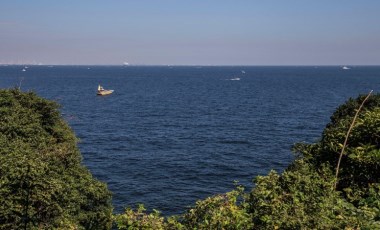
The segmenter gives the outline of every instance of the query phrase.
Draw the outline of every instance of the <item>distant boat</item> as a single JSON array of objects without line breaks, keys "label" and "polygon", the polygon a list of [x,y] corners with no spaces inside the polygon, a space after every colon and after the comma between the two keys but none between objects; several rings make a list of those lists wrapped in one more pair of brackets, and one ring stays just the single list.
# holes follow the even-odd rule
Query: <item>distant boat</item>
[{"label": "distant boat", "polygon": [[27,69],[22,69],[23,72],[27,71],[25,70]]},{"label": "distant boat", "polygon": [[239,81],[241,79],[237,77],[238,78],[233,78],[229,80],[235,81]]},{"label": "distant boat", "polygon": [[345,70],[349,70],[350,68],[346,66],[343,66],[342,69]]},{"label": "distant boat", "polygon": [[241,70],[241,73],[243,74],[247,73],[243,70]]},{"label": "distant boat", "polygon": [[98,95],[102,96],[111,94],[115,91],[113,90],[106,90],[100,85],[98,85],[98,89],[97,94]]}]

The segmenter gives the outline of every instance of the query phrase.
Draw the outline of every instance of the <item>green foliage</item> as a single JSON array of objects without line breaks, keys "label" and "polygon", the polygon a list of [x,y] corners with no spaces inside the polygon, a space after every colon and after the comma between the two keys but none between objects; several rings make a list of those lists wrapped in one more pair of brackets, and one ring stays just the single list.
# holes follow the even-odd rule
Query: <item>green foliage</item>
[{"label": "green foliage", "polygon": [[[353,118],[357,110],[364,99],[365,99],[366,95],[360,95],[359,97],[355,98],[356,99],[351,98],[345,103],[338,107],[331,117],[330,118],[330,122],[327,126],[328,129],[331,126],[335,126],[341,122],[343,120],[347,118]],[[380,95],[378,94],[374,94],[369,97],[364,106],[363,111],[372,110],[376,108],[380,108]]]},{"label": "green foliage", "polygon": [[81,157],[76,145],[77,140],[65,121],[60,117],[59,106],[54,102],[43,99],[32,93],[24,93],[16,89],[10,90],[0,90],[0,229],[43,229],[47,228],[74,229],[109,229],[111,225],[112,208],[110,202],[112,197],[105,184],[94,179],[86,168],[81,165]]},{"label": "green foliage", "polygon": [[[368,99],[359,115],[349,138],[345,153],[342,160],[339,176],[339,182],[338,187],[341,191],[348,187],[357,186],[365,189],[371,183],[379,183],[380,175],[378,172],[380,168],[380,95],[372,95]],[[303,155],[308,161],[316,167],[327,163],[331,168],[335,168],[341,150],[343,146],[344,139],[347,131],[353,119],[355,113],[365,96],[361,96],[356,99],[351,99],[343,105],[338,108],[331,118],[331,122],[327,126],[323,133],[321,141],[312,145],[305,144],[296,146],[295,150]]]},{"label": "green foliage", "polygon": [[182,224],[186,226],[186,229],[228,229],[232,230],[243,229],[251,229],[253,226],[250,215],[245,210],[244,202],[237,204],[237,200],[242,199],[242,190],[238,186],[238,189],[232,191],[225,194],[213,196],[197,202],[195,206],[182,216]]},{"label": "green foliage", "polygon": [[[380,183],[380,174],[378,173],[380,168],[380,95],[372,95],[368,99],[359,115],[348,139],[348,146],[346,146],[345,153],[342,158],[338,181],[338,190],[342,191],[359,189],[365,193],[368,186],[373,183]],[[338,158],[341,151],[346,133],[353,119],[355,113],[365,96],[361,96],[356,99],[351,99],[346,103],[338,108],[331,118],[331,122],[327,126],[323,133],[321,140],[314,144],[302,144],[295,146],[295,150],[299,153],[311,164],[318,168],[323,164],[329,165],[331,169],[336,167]]]},{"label": "green foliage", "polygon": [[[351,132],[342,160],[338,180],[338,190],[339,194],[337,201],[346,206],[343,213],[348,211],[351,222],[362,228],[368,227],[369,229],[380,228],[379,202],[379,192],[380,174],[379,175],[380,164],[380,95],[372,95],[368,99],[358,117]],[[310,144],[296,144],[294,150],[299,153],[301,158],[314,170],[319,170],[324,167],[333,172],[336,168],[339,155],[342,149],[344,140],[348,129],[352,122],[355,114],[365,96],[361,96],[356,99],[351,99],[337,109],[331,118],[331,122],[326,127],[322,135],[321,140],[316,143]],[[335,192],[327,190],[325,197]]]},{"label": "green foliage", "polygon": [[256,186],[249,195],[248,203],[250,204],[249,212],[252,213],[253,221],[257,229],[342,229],[370,228],[374,226],[380,227],[375,221],[375,210],[369,209],[357,208],[341,196],[339,192],[333,191],[332,187],[334,179],[332,171],[327,167],[323,166],[317,171],[302,160],[296,160],[281,176],[273,171],[266,176],[260,176],[256,178]]},{"label": "green foliage", "polygon": [[164,226],[165,228],[164,218],[160,216],[160,212],[156,211],[158,210],[154,210],[152,211],[154,212],[149,214],[145,212],[146,210],[142,204],[140,204],[135,212],[131,207],[126,209],[124,214],[116,215],[115,217],[115,221],[117,225],[118,229],[124,230],[125,229],[131,230],[148,229],[155,229],[160,230],[165,229]]},{"label": "green foliage", "polygon": [[118,229],[174,229],[223,229],[236,230],[241,229],[243,230],[252,228],[253,226],[250,215],[245,210],[245,206],[237,204],[237,200],[242,198],[242,190],[240,186],[238,189],[227,193],[207,198],[205,200],[197,201],[195,206],[189,209],[185,214],[178,216],[174,216],[167,218],[161,217],[159,212],[155,210],[151,214],[146,213],[143,205],[140,205],[136,211],[132,210],[131,208],[127,208],[124,214],[116,215],[115,219]]}]

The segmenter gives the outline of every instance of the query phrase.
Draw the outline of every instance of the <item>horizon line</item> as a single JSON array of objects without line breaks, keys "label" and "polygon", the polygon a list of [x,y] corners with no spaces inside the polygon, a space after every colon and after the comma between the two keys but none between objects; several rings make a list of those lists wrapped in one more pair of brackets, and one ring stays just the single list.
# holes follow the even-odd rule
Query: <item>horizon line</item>
[{"label": "horizon line", "polygon": [[314,64],[263,64],[259,65],[249,64],[237,64],[233,65],[225,64],[208,64],[210,65],[204,64],[130,64],[126,65],[122,64],[32,64],[28,63],[20,64],[14,64],[0,63],[0,66],[107,66],[130,67],[185,67],[244,67],[288,67],[313,67],[346,66],[352,66],[350,67],[359,66],[380,66],[380,64],[322,64],[318,65]]}]

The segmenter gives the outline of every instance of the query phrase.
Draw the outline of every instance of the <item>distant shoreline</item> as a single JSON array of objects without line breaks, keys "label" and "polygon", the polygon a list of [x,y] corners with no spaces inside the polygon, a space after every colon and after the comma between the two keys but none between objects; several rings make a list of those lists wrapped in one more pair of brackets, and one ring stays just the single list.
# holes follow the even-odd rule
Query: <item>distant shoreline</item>
[{"label": "distant shoreline", "polygon": [[87,67],[95,66],[106,67],[314,67],[341,67],[345,66],[356,67],[380,67],[380,64],[368,65],[343,64],[331,65],[163,65],[165,64],[159,65],[148,65],[140,64],[134,65],[130,64],[132,65],[103,64],[5,64],[1,63],[0,66],[31,66],[52,67],[57,66],[78,67],[82,67],[80,66]]}]

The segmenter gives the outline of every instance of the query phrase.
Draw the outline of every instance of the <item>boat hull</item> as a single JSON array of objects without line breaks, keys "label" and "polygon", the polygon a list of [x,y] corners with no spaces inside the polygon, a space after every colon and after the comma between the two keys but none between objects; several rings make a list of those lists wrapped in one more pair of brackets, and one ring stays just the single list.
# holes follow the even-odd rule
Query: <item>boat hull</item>
[{"label": "boat hull", "polygon": [[98,90],[97,95],[102,96],[108,95],[113,93],[115,91],[113,90],[101,90],[103,91],[99,91]]}]

